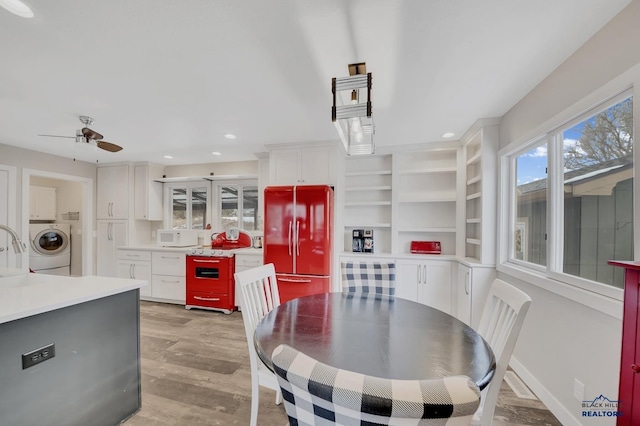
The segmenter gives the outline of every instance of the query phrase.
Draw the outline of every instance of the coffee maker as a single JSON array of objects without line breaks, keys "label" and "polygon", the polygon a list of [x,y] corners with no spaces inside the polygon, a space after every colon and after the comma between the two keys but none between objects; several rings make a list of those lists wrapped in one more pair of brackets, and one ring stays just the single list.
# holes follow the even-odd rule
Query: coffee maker
[{"label": "coffee maker", "polygon": [[365,253],[373,253],[373,229],[354,229],[352,232],[352,252]]}]

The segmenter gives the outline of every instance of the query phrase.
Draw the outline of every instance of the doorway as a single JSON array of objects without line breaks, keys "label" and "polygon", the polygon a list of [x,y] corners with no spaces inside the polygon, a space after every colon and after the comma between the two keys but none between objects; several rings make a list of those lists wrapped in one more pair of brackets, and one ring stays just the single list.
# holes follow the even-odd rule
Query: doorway
[{"label": "doorway", "polygon": [[23,229],[28,230],[30,226],[32,192],[32,187],[43,187],[56,188],[58,193],[57,202],[58,206],[54,222],[70,226],[71,256],[70,274],[74,276],[93,275],[93,242],[92,233],[93,213],[92,202],[93,198],[94,180],[90,178],[41,171],[29,169],[23,169],[23,196],[22,200],[23,222]]}]

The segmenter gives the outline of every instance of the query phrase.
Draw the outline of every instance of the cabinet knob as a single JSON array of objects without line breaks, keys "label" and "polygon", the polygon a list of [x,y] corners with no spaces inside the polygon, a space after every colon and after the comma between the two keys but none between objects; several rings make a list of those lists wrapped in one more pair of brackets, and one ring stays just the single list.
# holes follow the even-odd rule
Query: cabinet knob
[{"label": "cabinet knob", "polygon": [[636,365],[637,364],[632,364],[631,368],[634,373],[640,373],[640,366]]}]

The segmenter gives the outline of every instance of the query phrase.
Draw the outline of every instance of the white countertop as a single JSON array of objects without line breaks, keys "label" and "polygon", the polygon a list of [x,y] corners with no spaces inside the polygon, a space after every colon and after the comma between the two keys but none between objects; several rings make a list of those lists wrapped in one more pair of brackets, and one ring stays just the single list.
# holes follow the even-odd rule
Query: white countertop
[{"label": "white countertop", "polygon": [[42,313],[133,290],[148,285],[147,281],[94,276],[73,277],[28,273],[0,276],[0,324]]},{"label": "white countertop", "polygon": [[[209,245],[202,246],[202,245],[195,246],[181,247],[166,247],[151,244],[147,245],[142,245],[122,246],[117,248],[120,250],[134,250],[157,251],[168,252],[189,253],[191,249],[196,248],[210,248]],[[228,250],[234,253],[250,254],[261,255],[263,252],[263,248],[258,248],[247,247],[243,248],[230,250]]]}]

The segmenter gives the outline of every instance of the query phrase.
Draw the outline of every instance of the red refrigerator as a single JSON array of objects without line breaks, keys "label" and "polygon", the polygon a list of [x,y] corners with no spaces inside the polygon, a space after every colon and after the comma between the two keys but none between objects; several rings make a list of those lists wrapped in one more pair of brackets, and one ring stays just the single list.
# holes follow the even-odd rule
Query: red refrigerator
[{"label": "red refrigerator", "polygon": [[273,263],[276,271],[281,303],[301,296],[329,292],[331,283],[333,216],[333,203],[334,195],[331,187],[323,185],[311,186],[288,186],[266,187],[264,194],[264,239],[263,243],[264,263]]}]

